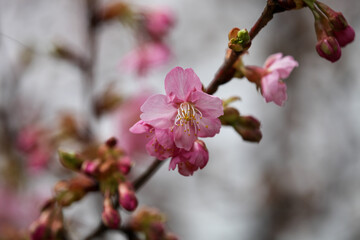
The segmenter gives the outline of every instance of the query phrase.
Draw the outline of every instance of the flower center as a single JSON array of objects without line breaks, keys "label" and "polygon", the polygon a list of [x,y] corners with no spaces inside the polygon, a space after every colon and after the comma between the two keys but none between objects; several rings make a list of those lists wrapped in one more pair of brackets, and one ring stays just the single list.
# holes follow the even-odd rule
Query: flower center
[{"label": "flower center", "polygon": [[199,123],[202,118],[202,114],[197,108],[193,106],[193,104],[187,102],[181,103],[178,109],[178,113],[173,123],[177,126],[183,126],[185,127],[184,132],[188,134],[190,137],[190,128],[193,127],[195,136],[196,136],[198,131],[200,131],[200,125]]}]

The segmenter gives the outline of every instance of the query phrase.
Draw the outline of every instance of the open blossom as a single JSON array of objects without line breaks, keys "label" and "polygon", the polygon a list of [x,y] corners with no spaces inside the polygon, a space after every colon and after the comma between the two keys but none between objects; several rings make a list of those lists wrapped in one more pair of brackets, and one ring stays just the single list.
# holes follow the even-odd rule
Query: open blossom
[{"label": "open blossom", "polygon": [[298,66],[298,62],[294,60],[294,58],[290,56],[283,57],[282,53],[279,53],[269,56],[264,65],[264,69],[266,70],[267,74],[263,76],[261,82],[261,86],[262,94],[267,102],[273,101],[276,105],[282,106],[287,99],[286,86],[282,80],[288,77],[293,69]]},{"label": "open blossom", "polygon": [[159,66],[163,65],[169,61],[171,57],[171,52],[169,48],[165,44],[161,43],[157,43],[149,42],[135,49],[129,53],[122,59],[120,67],[127,71],[136,73],[140,76],[143,76],[147,74],[149,70]]},{"label": "open blossom", "polygon": [[286,92],[287,88],[285,84],[282,80],[288,77],[294,68],[298,66],[298,62],[294,60],[294,58],[290,56],[283,57],[282,53],[278,53],[272,55],[268,57],[263,67],[263,68],[255,66],[245,66],[244,73],[250,82],[254,82],[260,89],[261,87],[261,92],[267,103],[273,101],[276,105],[282,106],[288,97]]},{"label": "open blossom", "polygon": [[206,146],[204,142],[200,140],[196,140],[198,141],[195,141],[190,151],[181,150],[177,155],[173,157],[171,161],[169,167],[169,171],[170,169],[174,170],[178,165],[178,170],[181,175],[188,176],[193,175],[194,171],[196,171],[205,167],[208,161],[209,157],[209,155]]},{"label": "open blossom", "polygon": [[220,131],[221,124],[218,117],[223,115],[223,110],[222,101],[218,98],[207,94],[202,91],[202,85],[199,78],[192,69],[184,69],[180,67],[176,67],[169,72],[165,79],[165,87],[166,95],[158,94],[148,98],[141,108],[142,113],[140,117],[146,123],[152,126],[156,129],[169,129],[173,134],[174,142],[177,147],[189,151],[193,145],[194,141],[199,137],[212,137]]}]

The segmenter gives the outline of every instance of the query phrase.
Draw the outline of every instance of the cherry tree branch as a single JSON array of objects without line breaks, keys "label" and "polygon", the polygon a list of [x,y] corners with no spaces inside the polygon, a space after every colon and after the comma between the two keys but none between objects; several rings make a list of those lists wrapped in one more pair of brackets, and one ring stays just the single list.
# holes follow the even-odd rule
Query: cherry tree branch
[{"label": "cherry tree branch", "polygon": [[[214,78],[206,89],[207,94],[214,94],[217,90],[219,86],[228,82],[233,78],[236,71],[233,67],[234,63],[237,61],[238,57],[242,55],[245,51],[237,52],[231,49],[230,57],[226,58],[224,62],[216,73]],[[268,0],[266,5],[261,15],[257,21],[251,29],[249,34],[252,41],[255,37],[267,24],[273,17],[274,14],[280,12],[285,11],[285,9],[279,6],[276,0]]]}]

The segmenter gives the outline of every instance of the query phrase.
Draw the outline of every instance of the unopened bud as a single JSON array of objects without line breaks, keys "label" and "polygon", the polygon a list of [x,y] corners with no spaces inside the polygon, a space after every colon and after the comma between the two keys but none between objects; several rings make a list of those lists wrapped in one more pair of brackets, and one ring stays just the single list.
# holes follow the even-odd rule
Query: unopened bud
[{"label": "unopened bud", "polygon": [[238,110],[234,108],[230,107],[228,107],[224,109],[224,114],[221,116],[219,118],[223,126],[224,125],[231,126],[237,123],[240,119],[240,114]]},{"label": "unopened bud", "polygon": [[255,118],[251,116],[242,116],[241,115],[240,120],[237,124],[233,125],[234,129],[238,132],[245,141],[255,142],[259,142],[262,138],[262,134],[260,130],[260,122]]},{"label": "unopened bud", "polygon": [[325,38],[324,38],[317,42],[316,49],[319,55],[320,56],[332,62],[335,62],[340,59],[341,55],[341,51],[340,46],[338,42],[335,37],[329,36]]},{"label": "unopened bud", "polygon": [[65,153],[67,152],[58,151],[61,164],[66,168],[72,170],[77,171],[81,169],[81,164],[82,166],[83,161],[80,157],[75,154]]},{"label": "unopened bud", "polygon": [[250,47],[251,43],[250,35],[249,34],[246,28],[241,30],[238,28],[234,28],[229,32],[228,37],[229,41],[228,43],[228,47],[236,52],[240,52],[245,51]]},{"label": "unopened bud", "polygon": [[121,158],[118,161],[118,167],[119,171],[125,175],[126,175],[130,172],[132,165],[132,163],[129,156],[125,156]]},{"label": "unopened bud", "polygon": [[100,165],[99,170],[100,176],[101,176],[105,177],[110,175],[114,172],[118,170],[117,167],[117,162],[113,160],[108,160],[106,161]]},{"label": "unopened bud", "polygon": [[114,137],[112,137],[108,139],[105,144],[110,148],[114,148],[115,147],[117,143],[117,139]]},{"label": "unopened bud", "polygon": [[304,0],[278,0],[277,3],[279,6],[285,10],[299,9],[304,7],[305,5],[303,1]]},{"label": "unopened bud", "polygon": [[104,203],[104,208],[102,214],[102,220],[103,222],[107,227],[115,229],[119,227],[121,221],[119,212],[113,208],[111,201],[109,198],[105,198]]},{"label": "unopened bud", "polygon": [[123,182],[118,185],[119,198],[119,202],[121,206],[125,209],[129,211],[131,211],[135,210],[138,204],[138,201],[135,195],[135,193],[130,183],[126,183]]},{"label": "unopened bud", "polygon": [[81,168],[82,172],[83,172],[88,175],[92,176],[96,176],[97,175],[99,171],[99,167],[101,163],[100,159],[97,159],[93,160],[88,160],[84,161]]},{"label": "unopened bud", "polygon": [[317,5],[320,9],[328,18],[335,37],[339,43],[340,46],[343,47],[350,43],[354,40],[355,36],[355,32],[353,28],[350,26],[341,12],[337,12],[335,11],[325,4],[317,1],[316,3]]}]

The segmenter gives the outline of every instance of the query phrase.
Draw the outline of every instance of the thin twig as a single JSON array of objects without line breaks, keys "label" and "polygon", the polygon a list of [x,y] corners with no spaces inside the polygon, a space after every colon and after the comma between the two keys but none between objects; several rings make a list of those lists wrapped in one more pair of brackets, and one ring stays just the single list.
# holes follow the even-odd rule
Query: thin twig
[{"label": "thin twig", "polygon": [[[236,71],[233,67],[234,63],[237,61],[238,57],[242,55],[245,52],[236,52],[232,50],[230,56],[226,58],[224,62],[216,73],[214,78],[206,89],[207,94],[214,94],[217,90],[219,86],[228,82],[233,78]],[[266,5],[261,15],[257,21],[251,29],[249,34],[252,41],[260,31],[260,30],[266,26],[268,22],[272,19],[274,14],[280,12],[284,11],[286,10],[278,6],[275,0],[268,0]]]},{"label": "thin twig", "polygon": [[165,161],[166,160],[161,160],[155,159],[154,161],[144,173],[133,182],[133,184],[135,191],[139,190],[148,180],[160,167]]}]

